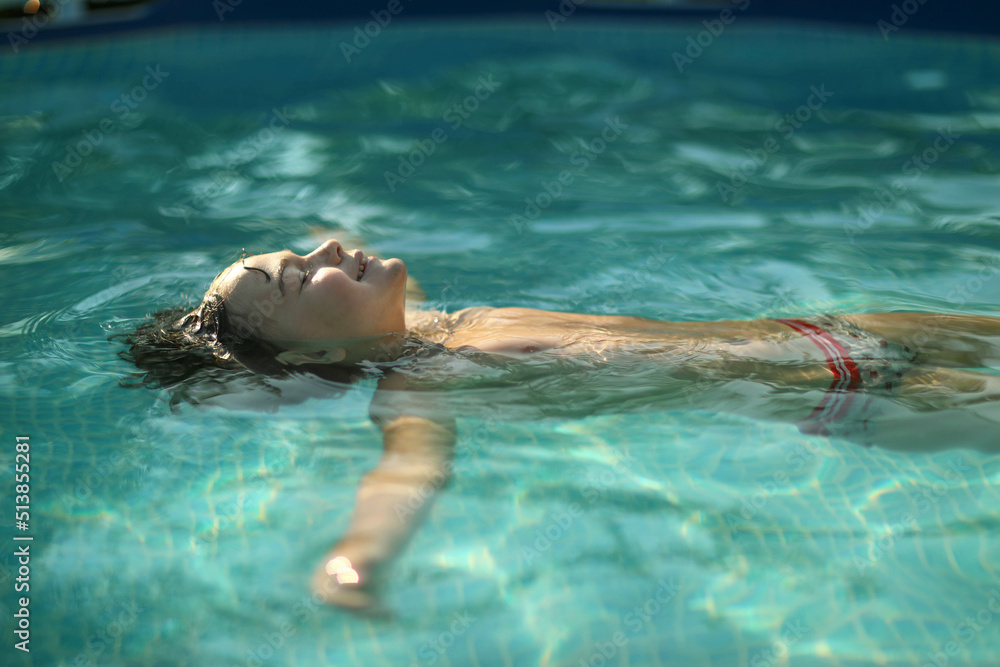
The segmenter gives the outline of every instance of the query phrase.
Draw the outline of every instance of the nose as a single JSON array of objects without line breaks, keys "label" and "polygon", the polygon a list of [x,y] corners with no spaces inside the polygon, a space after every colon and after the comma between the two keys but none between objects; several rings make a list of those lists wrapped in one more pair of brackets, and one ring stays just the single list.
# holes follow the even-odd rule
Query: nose
[{"label": "nose", "polygon": [[335,259],[336,259],[339,264],[341,245],[336,239],[330,239],[324,243],[306,257],[307,261],[314,258],[326,256],[327,261],[328,263]]}]

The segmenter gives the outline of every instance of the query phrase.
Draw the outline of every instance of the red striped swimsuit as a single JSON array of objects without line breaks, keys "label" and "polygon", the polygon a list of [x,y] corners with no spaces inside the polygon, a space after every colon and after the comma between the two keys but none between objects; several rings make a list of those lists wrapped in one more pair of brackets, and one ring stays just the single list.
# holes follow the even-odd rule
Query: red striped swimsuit
[{"label": "red striped swimsuit", "polygon": [[790,327],[815,343],[823,352],[828,366],[834,377],[822,400],[806,418],[797,424],[803,433],[842,437],[857,441],[868,433],[870,419],[874,416],[872,392],[892,391],[899,379],[913,364],[917,355],[907,346],[888,341],[841,318],[830,316],[816,316],[805,319],[780,319],[774,320]]}]

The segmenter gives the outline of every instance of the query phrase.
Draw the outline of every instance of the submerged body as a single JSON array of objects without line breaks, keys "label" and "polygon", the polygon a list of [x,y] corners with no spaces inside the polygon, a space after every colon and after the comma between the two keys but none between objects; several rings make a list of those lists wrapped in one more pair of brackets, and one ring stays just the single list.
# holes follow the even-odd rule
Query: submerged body
[{"label": "submerged body", "polygon": [[[739,364],[752,364],[762,380],[789,380],[798,383],[822,382],[830,377],[823,362],[805,374],[789,374],[782,364],[792,361],[825,361],[825,356],[783,319],[729,320],[702,322],[670,322],[630,316],[589,315],[522,308],[474,307],[451,313],[413,309],[406,311],[409,330],[426,339],[452,349],[467,347],[523,360],[540,351],[558,355],[603,358],[642,353],[649,358],[658,353],[695,351]],[[1000,318],[913,313],[838,315],[840,320],[889,341],[909,347],[924,348],[923,357],[927,363],[973,367],[1000,361]]]},{"label": "submerged body", "polygon": [[[666,407],[680,400],[689,406],[697,395],[717,406],[725,383],[751,378],[760,383],[806,389],[829,386],[830,373],[818,348],[786,326],[772,320],[699,322],[668,322],[629,316],[588,315],[523,308],[473,307],[450,314],[437,311],[408,311],[407,318],[411,333],[451,351],[437,361],[424,359],[406,384],[409,389],[436,390],[505,387],[505,395],[485,402],[510,406],[528,401],[541,416],[586,416],[597,411],[622,409],[618,404],[635,398],[638,391],[647,393],[646,407]],[[498,373],[475,372],[486,367]]]},{"label": "submerged body", "polygon": [[[671,322],[628,316],[602,316],[518,308],[476,307],[449,314],[433,311],[408,310],[413,333],[456,352],[480,352],[507,361],[506,370],[528,383],[536,374],[527,369],[561,369],[579,383],[581,373],[602,371],[598,385],[608,393],[605,409],[614,407],[616,390],[644,385],[650,390],[649,407],[670,407],[680,400],[684,405],[794,422],[805,432],[838,436],[864,444],[911,450],[937,449],[942,444],[895,429],[876,435],[866,422],[863,436],[850,426],[852,421],[880,421],[910,413],[957,409],[1000,398],[1000,377],[956,369],[1000,363],[1000,318],[915,313],[888,313],[753,320],[749,321]],[[839,414],[827,415],[825,430],[809,422],[825,399],[829,403],[834,395],[846,395],[852,404],[855,393],[871,397],[865,410],[842,408]],[[424,373],[439,380],[435,383],[409,382],[410,388],[448,388],[448,375]],[[972,440],[968,446],[993,450],[993,441]]]}]

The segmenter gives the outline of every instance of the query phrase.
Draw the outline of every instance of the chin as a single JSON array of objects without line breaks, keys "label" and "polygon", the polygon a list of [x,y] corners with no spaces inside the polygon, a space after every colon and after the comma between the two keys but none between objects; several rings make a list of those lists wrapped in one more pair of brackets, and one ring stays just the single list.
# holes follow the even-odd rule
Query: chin
[{"label": "chin", "polygon": [[395,268],[398,266],[401,271],[405,274],[407,272],[407,268],[405,264],[402,259],[396,258],[390,258],[385,261],[385,267],[391,267]]},{"label": "chin", "polygon": [[407,268],[405,264],[401,259],[396,258],[392,258],[385,261],[383,266],[388,270],[392,272],[394,278],[399,280],[404,283],[407,276]]}]

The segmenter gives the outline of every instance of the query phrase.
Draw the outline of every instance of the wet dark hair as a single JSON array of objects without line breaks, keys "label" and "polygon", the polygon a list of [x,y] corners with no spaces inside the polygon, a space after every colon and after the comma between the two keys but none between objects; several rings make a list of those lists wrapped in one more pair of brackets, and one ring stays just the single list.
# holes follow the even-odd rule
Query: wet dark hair
[{"label": "wet dark hair", "polygon": [[108,340],[127,344],[129,349],[118,353],[119,357],[135,365],[141,371],[120,382],[124,386],[173,387],[209,369],[237,370],[251,367],[245,362],[257,356],[274,358],[280,351],[276,347],[256,337],[248,330],[237,332],[233,330],[225,301],[219,294],[215,293],[206,296],[196,309],[176,308],[157,311],[133,332],[113,335]]}]

